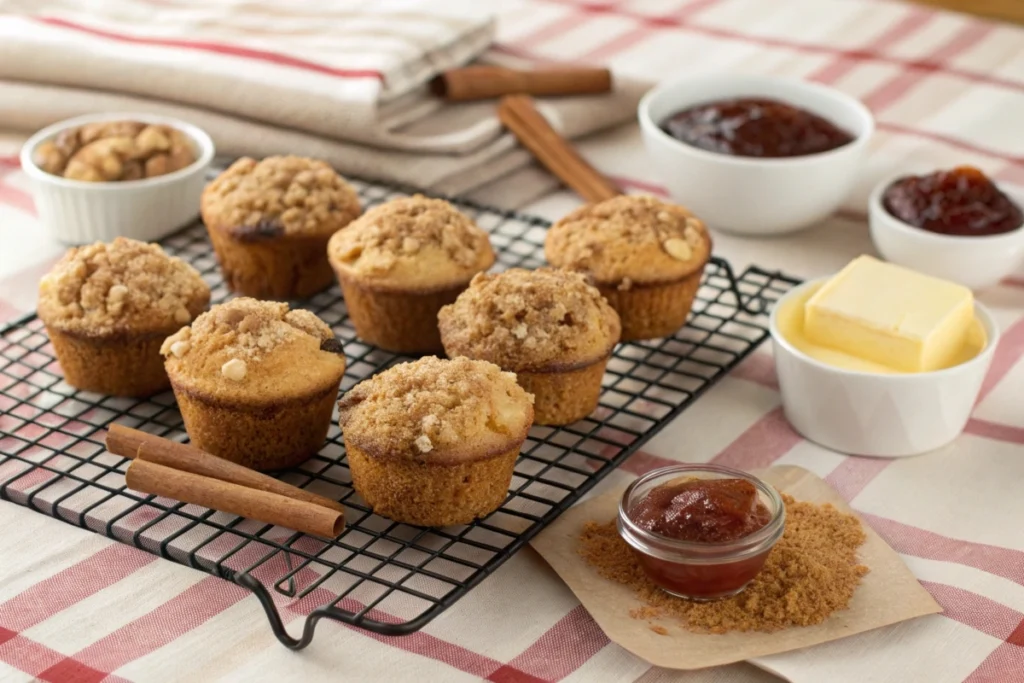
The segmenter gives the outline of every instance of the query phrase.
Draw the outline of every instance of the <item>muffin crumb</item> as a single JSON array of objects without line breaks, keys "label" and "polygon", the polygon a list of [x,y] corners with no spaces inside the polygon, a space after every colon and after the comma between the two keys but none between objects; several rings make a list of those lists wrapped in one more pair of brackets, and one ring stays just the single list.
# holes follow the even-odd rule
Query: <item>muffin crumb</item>
[{"label": "muffin crumb", "polygon": [[169,256],[156,244],[119,237],[110,243],[97,243],[70,249],[40,282],[40,315],[46,322],[66,331],[94,335],[110,334],[130,329],[142,332],[169,330],[182,323],[182,314],[191,318],[190,309],[198,312],[206,307],[209,300],[209,288],[194,268],[178,258]]},{"label": "muffin crumb", "polygon": [[718,634],[734,631],[777,631],[785,628],[814,625],[825,621],[833,612],[847,608],[868,567],[857,562],[857,549],[867,540],[861,524],[855,516],[841,512],[831,505],[797,501],[783,493],[786,510],[785,533],[770,553],[763,569],[743,592],[735,596],[711,602],[695,602],[669,595],[648,579],[630,547],[620,536],[614,519],[608,522],[588,521],[581,531],[577,550],[580,556],[604,578],[631,587],[644,605],[629,612],[633,618],[648,619],[667,616],[677,618],[689,631]]}]

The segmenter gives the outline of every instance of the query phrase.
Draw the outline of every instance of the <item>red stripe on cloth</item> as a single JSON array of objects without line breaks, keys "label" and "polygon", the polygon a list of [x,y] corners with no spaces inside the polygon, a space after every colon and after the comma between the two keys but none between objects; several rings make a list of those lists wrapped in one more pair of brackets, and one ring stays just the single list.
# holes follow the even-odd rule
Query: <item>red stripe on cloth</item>
[{"label": "red stripe on cloth", "polygon": [[[1024,643],[1018,642],[1012,642],[1008,641],[999,645],[966,679],[964,683],[1005,683],[1009,681],[1020,680],[1021,673],[1024,669]],[[1024,631],[1024,621],[1022,621],[1018,631]]]},{"label": "red stripe on cloth", "polygon": [[775,408],[755,423],[728,446],[711,460],[711,463],[745,469],[768,467],[803,440],[792,428],[786,419],[781,406]]},{"label": "red stripe on cloth", "polygon": [[[884,50],[893,43],[900,41],[916,32],[931,21],[937,15],[918,6],[909,5],[903,18],[892,25],[878,36],[867,44],[865,49],[872,51]],[[827,84],[835,83],[855,68],[862,61],[850,53],[842,53],[836,59],[810,75],[808,79]]]},{"label": "red stripe on cloth", "polygon": [[[512,51],[517,52],[521,50],[526,51],[553,38],[559,37],[563,34],[579,27],[585,18],[580,17],[577,12],[570,12],[538,28],[530,33],[516,39],[515,45]],[[614,2],[607,2],[604,7],[611,8]]]},{"label": "red stripe on cloth", "polygon": [[30,194],[20,189],[7,184],[0,180],[0,204],[5,204],[28,214],[35,216],[37,213],[34,202]]},{"label": "red stripe on cloth", "polygon": [[943,608],[943,615],[977,630],[1002,640],[1006,639],[1014,632],[1024,615],[1020,612],[992,599],[955,586],[927,581],[920,582]]},{"label": "red stripe on cloth", "polygon": [[991,366],[980,391],[978,402],[984,400],[988,395],[1020,360],[1024,352],[1024,317],[1003,331],[998,345],[994,354]]},{"label": "red stripe on cloth", "polygon": [[1024,551],[948,537],[934,532],[858,510],[859,515],[898,552],[922,558],[965,565],[1002,577],[1024,586]]},{"label": "red stripe on cloth", "polygon": [[645,193],[659,196],[664,198],[668,196],[668,192],[666,188],[658,184],[638,179],[621,176],[612,176],[608,178],[619,188],[626,188],[638,190]]},{"label": "red stripe on cloth", "polygon": [[164,38],[135,36],[87,26],[56,17],[40,17],[26,16],[25,18],[52,26],[107,39],[125,43],[199,51],[264,62],[286,67],[348,79],[371,79],[383,80],[383,76],[379,71],[366,69],[345,69],[333,67],[286,55],[248,47],[203,41],[194,41]]},{"label": "red stripe on cloth", "polygon": [[11,169],[20,169],[20,158],[15,155],[0,155],[0,167],[5,167]]},{"label": "red stripe on cloth", "polygon": [[[796,52],[844,57],[859,61],[875,61],[905,67],[914,67],[915,61],[886,54],[882,50],[837,48],[830,45],[820,45],[742,33],[736,30],[677,20],[670,16],[653,16],[631,11],[619,6],[575,0],[544,0],[550,4],[571,5],[588,14],[602,14],[609,13],[643,22],[652,27],[670,27],[719,39],[735,41],[765,47],[786,49]],[[998,86],[1016,91],[1024,91],[1024,82],[1002,78],[986,73],[969,71],[949,66],[944,66],[938,70],[943,73],[974,82]]]},{"label": "red stripe on cloth", "polygon": [[97,683],[101,681],[108,683],[130,683],[126,679],[93,669],[79,662],[67,658],[61,653],[35,641],[0,626],[0,661],[33,676],[37,680],[52,683]]},{"label": "red stripe on cloth", "polygon": [[559,681],[575,671],[610,642],[607,637],[581,604],[569,612],[528,648],[509,662],[508,666],[545,681]]},{"label": "red stripe on cloth", "polygon": [[502,666],[486,679],[495,683],[549,683],[544,680],[523,672],[508,666]]},{"label": "red stripe on cloth", "polygon": [[738,379],[749,381],[760,385],[766,388],[778,391],[779,386],[773,358],[764,353],[755,353],[749,356],[732,371],[729,376]]},{"label": "red stripe on cloth", "polygon": [[[580,61],[595,62],[608,60],[612,58],[651,36],[651,34],[658,29],[641,22],[639,26],[616,37],[584,54],[577,57]],[[672,12],[670,16],[679,21],[686,22],[702,11],[722,1],[720,0],[688,0],[685,4]]]},{"label": "red stripe on cloth", "polygon": [[999,283],[1005,286],[1016,287],[1024,288],[1024,277],[1018,277],[1012,276],[1006,278]]},{"label": "red stripe on cloth", "polygon": [[825,477],[825,481],[837,491],[846,501],[850,502],[882,471],[892,463],[891,459],[854,456],[848,456]]},{"label": "red stripe on cloth", "polygon": [[22,631],[43,621],[49,617],[114,584],[156,560],[155,556],[129,546],[118,543],[113,543],[75,564],[31,586],[24,591],[0,604],[0,624],[16,631]]},{"label": "red stripe on cloth", "polygon": [[862,98],[863,103],[876,112],[893,104],[906,95],[908,91],[920,84],[927,75],[941,71],[944,63],[978,44],[994,30],[994,25],[975,23],[968,23],[963,25],[958,33],[924,60],[909,65],[898,75]]},{"label": "red stripe on cloth", "polygon": [[966,423],[965,432],[973,435],[1000,441],[1018,444],[1024,444],[1024,428],[1015,426],[1001,424],[975,418],[973,418]]}]

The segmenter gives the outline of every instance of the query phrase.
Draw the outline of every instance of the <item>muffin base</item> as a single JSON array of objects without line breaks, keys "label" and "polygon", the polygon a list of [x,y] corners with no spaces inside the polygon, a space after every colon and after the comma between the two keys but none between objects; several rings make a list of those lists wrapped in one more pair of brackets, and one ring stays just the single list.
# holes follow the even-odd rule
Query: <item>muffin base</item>
[{"label": "muffin base", "polygon": [[602,388],[602,380],[609,357],[605,358],[585,366],[563,371],[541,372],[516,371],[517,381],[523,389],[534,395],[534,424],[545,425],[567,425],[584,418],[591,414],[597,406]]},{"label": "muffin base", "polygon": [[354,488],[375,513],[397,522],[433,527],[467,524],[496,510],[506,499],[514,468],[523,441],[518,441],[513,449],[485,459],[453,464],[427,463],[394,458],[375,458],[346,439],[346,450]]},{"label": "muffin base", "polygon": [[167,389],[170,384],[159,349],[166,336],[175,332],[139,335],[124,334],[108,337],[93,337],[68,334],[47,326],[47,331],[67,383],[77,389],[115,396],[145,397]]},{"label": "muffin base", "polygon": [[337,397],[337,385],[321,393],[267,405],[246,405],[240,402],[221,402],[210,397],[175,386],[172,380],[172,387],[192,445],[216,456],[261,471],[281,469],[298,465],[319,451],[323,445],[330,425],[334,404]]},{"label": "muffin base", "polygon": [[224,280],[231,291],[237,294],[265,300],[286,300],[307,298],[327,288],[333,281],[333,274],[326,253],[329,236],[296,238],[280,237],[257,241],[238,240],[225,230],[208,226],[208,232],[219,262]]},{"label": "muffin base", "polygon": [[360,339],[388,351],[412,355],[438,353],[443,351],[437,318],[440,308],[453,302],[469,283],[441,290],[424,292],[408,291],[386,291],[367,288],[354,282],[339,278],[348,313]]},{"label": "muffin base", "polygon": [[597,284],[598,289],[620,316],[622,328],[621,342],[665,337],[673,334],[685,324],[701,282],[704,266],[679,281],[648,285],[636,285],[626,290],[620,290],[614,285]]}]

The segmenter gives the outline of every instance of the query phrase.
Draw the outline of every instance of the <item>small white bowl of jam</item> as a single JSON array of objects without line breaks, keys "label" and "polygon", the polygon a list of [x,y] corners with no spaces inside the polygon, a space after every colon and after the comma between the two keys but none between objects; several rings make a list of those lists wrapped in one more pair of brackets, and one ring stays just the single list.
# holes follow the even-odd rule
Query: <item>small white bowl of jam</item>
[{"label": "small white bowl of jam", "polygon": [[838,209],[853,187],[863,154],[875,127],[870,111],[856,99],[827,86],[786,78],[725,73],[674,80],[658,85],[641,99],[638,114],[643,140],[654,165],[673,200],[689,208],[711,227],[738,234],[763,236],[797,231],[819,222]]},{"label": "small white bowl of jam", "polygon": [[1017,270],[1024,262],[1024,190],[996,186],[979,170],[968,166],[919,176],[908,175],[884,181],[875,187],[869,201],[869,219],[871,236],[877,250],[886,260],[978,290],[990,287]]},{"label": "small white bowl of jam", "polygon": [[776,368],[785,415],[797,433],[831,450],[847,454],[888,457],[917,455],[946,445],[962,432],[972,412],[999,340],[998,326],[987,308],[973,299],[968,289],[868,257],[860,257],[835,276],[808,282],[789,291],[774,305],[770,322]]}]

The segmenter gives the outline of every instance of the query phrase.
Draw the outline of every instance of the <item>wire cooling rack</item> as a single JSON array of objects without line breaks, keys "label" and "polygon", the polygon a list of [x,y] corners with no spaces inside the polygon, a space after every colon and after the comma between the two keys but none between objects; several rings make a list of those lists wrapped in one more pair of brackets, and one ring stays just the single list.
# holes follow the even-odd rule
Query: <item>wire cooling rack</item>
[{"label": "wire cooling rack", "polygon": [[[337,539],[326,540],[223,513],[126,489],[124,475],[128,461],[105,452],[106,426],[116,422],[175,440],[188,439],[170,391],[142,400],[105,396],[76,390],[64,382],[41,320],[31,315],[0,330],[0,497],[182,564],[230,580],[253,591],[265,609],[276,637],[289,648],[300,649],[311,641],[317,621],[326,617],[388,635],[413,633],[455,603],[728,372],[766,338],[767,307],[798,280],[752,267],[736,278],[726,262],[715,258],[708,266],[689,323],[671,338],[618,345],[608,366],[599,408],[588,418],[562,428],[534,427],[522,448],[508,496],[499,510],[470,525],[427,529],[394,522],[373,514],[352,488],[339,428],[333,425],[322,451],[299,467],[279,473],[280,479],[345,503],[347,527]],[[497,268],[543,266],[544,220],[457,201],[489,234],[500,259]],[[299,304],[323,318],[344,342],[349,365],[341,386],[343,392],[359,381],[404,359],[356,340],[337,286]],[[192,263],[211,286],[214,303],[228,297],[203,226],[197,224],[163,241],[166,250]],[[368,183],[355,183],[366,207],[404,194],[398,190]],[[289,636],[283,622],[305,617],[300,637]]]}]

